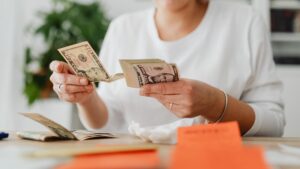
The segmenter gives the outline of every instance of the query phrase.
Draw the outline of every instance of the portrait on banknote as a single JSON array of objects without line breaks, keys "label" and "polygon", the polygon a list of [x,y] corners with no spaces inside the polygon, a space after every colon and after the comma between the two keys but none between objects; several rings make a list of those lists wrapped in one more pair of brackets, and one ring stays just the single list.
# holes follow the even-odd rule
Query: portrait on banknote
[{"label": "portrait on banknote", "polygon": [[137,76],[140,86],[142,86],[146,84],[153,84],[167,82],[174,82],[178,80],[178,75],[177,71],[176,66],[172,67],[174,66],[170,64],[158,63],[160,64],[155,64],[151,63],[153,64],[137,64],[133,66],[133,67],[137,74]]}]

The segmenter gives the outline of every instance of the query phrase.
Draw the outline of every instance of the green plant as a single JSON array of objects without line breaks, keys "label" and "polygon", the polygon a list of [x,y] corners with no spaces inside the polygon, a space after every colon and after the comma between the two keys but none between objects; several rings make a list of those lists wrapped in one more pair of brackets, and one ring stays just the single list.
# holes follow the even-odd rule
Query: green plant
[{"label": "green plant", "polygon": [[[33,46],[26,47],[25,56],[24,72],[25,76],[24,81],[25,83],[23,91],[27,98],[30,105],[39,98],[48,97],[49,93],[52,93],[52,86],[49,80],[51,73],[49,69],[49,64],[54,60],[64,60],[57,51],[57,49],[65,46],[83,41],[88,41],[95,50],[97,52],[99,52],[102,41],[103,40],[107,30],[109,22],[104,13],[101,5],[96,1],[89,4],[80,4],[80,3],[68,0],[53,0],[54,8],[49,12],[40,12],[43,22],[42,24],[33,30],[33,36],[42,36],[46,46],[46,50],[37,55],[33,55]],[[33,65],[37,65],[38,69],[33,71],[31,67]]]}]

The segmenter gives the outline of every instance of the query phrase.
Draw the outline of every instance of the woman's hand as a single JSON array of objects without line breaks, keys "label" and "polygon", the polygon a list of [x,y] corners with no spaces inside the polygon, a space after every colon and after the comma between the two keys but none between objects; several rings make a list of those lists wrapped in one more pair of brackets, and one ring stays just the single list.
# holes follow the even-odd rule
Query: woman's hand
[{"label": "woman's hand", "polygon": [[75,74],[71,68],[67,63],[59,61],[52,61],[50,65],[50,68],[53,72],[51,76],[50,75],[50,80],[53,84],[53,88],[61,100],[67,101],[73,103],[79,103],[83,102],[92,95],[94,89],[93,85],[89,83],[89,82],[86,78],[77,76]]},{"label": "woman's hand", "polygon": [[170,83],[163,83],[147,85],[143,86],[140,91],[140,95],[145,96],[152,97],[156,99],[177,116],[182,118],[185,117],[194,117],[199,115],[204,116],[209,119],[217,120],[220,116],[224,108],[225,100],[223,92],[207,84],[198,81],[186,79],[180,79],[179,81]]}]

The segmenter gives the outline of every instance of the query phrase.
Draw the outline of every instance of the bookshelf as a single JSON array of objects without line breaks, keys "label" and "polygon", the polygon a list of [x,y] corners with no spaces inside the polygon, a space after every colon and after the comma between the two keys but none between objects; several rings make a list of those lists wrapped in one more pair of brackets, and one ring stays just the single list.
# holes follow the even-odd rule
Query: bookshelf
[{"label": "bookshelf", "polygon": [[296,0],[273,0],[271,3],[271,9],[283,9],[296,10],[300,10],[300,1]]},{"label": "bookshelf", "polygon": [[[279,77],[282,81],[284,85],[283,97],[285,104],[285,110],[286,124],[284,137],[300,137],[300,132],[294,129],[300,127],[298,120],[300,116],[299,112],[300,108],[299,100],[300,96],[300,91],[299,87],[300,81],[300,42],[300,31],[294,31],[292,27],[287,31],[277,31],[281,29],[279,29],[276,31],[272,30],[272,17],[274,22],[274,15],[272,16],[272,11],[285,11],[300,12],[300,0],[256,0],[259,1],[265,1],[264,4],[269,4],[264,10],[269,14],[265,15],[266,20],[270,25],[272,45],[273,47],[274,59],[277,63],[277,69]],[[286,23],[283,22],[279,24]]]},{"label": "bookshelf", "polygon": [[271,38],[272,42],[284,42],[282,43],[287,42],[300,42],[300,33],[290,33],[278,32],[274,32],[276,33],[272,33],[272,37]]},{"label": "bookshelf", "polygon": [[275,59],[278,63],[284,62],[285,58],[293,58],[292,65],[294,60],[296,65],[300,63],[300,48],[299,50],[300,44],[300,0],[264,0],[270,2],[269,9],[270,15],[271,33],[271,37],[273,48],[274,55]]}]

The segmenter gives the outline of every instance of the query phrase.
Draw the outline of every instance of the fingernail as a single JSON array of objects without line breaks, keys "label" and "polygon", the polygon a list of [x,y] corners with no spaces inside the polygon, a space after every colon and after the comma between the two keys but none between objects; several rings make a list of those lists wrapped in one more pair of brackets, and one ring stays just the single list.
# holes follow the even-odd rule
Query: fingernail
[{"label": "fingernail", "polygon": [[81,80],[80,78],[80,84],[85,85],[89,84],[88,83],[87,79],[82,78]]}]

